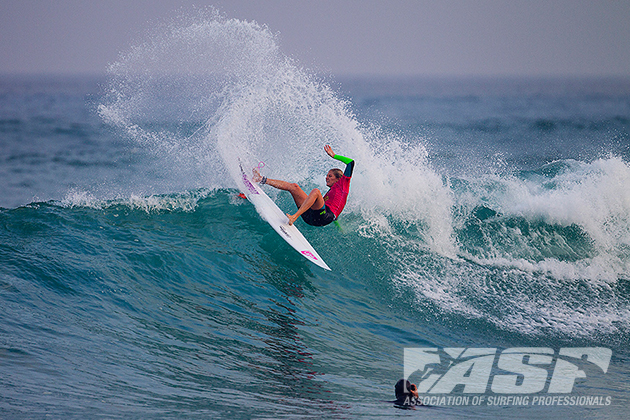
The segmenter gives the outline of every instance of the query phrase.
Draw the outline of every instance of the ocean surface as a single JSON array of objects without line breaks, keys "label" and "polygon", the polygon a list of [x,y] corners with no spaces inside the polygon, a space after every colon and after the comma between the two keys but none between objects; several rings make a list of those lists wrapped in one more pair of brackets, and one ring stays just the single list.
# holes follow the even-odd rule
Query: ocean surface
[{"label": "ocean surface", "polygon": [[[117,59],[104,77],[0,76],[0,417],[4,419],[355,418],[626,418],[630,405],[630,80],[561,78],[349,78],[316,75],[282,54],[281,42],[263,25],[202,15],[158,28]],[[532,404],[534,397],[554,397],[548,387],[528,394],[529,404],[441,404],[404,410],[394,406],[394,385],[405,373],[405,348],[520,349],[605,348],[613,353],[605,373],[585,357],[569,394],[575,404]],[[333,270],[324,272],[287,246],[247,201],[237,196],[238,161],[254,168],[264,161],[263,175],[325,190],[324,174],[337,164],[322,151],[325,144],[356,161],[348,204],[337,224],[315,229],[298,220],[297,226]],[[287,213],[295,210],[289,195],[266,186],[266,191]],[[471,394],[460,384],[449,396],[498,396],[490,380],[485,392]],[[529,362],[553,373],[551,367],[529,356]],[[517,387],[528,380],[527,372],[514,379]],[[597,404],[578,397],[602,397]]]}]

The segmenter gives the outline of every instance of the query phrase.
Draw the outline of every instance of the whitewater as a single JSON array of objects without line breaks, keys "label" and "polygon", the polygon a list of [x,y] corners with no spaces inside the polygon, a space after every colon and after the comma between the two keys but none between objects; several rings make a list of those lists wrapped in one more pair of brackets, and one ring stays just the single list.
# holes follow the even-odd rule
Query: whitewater
[{"label": "whitewater", "polygon": [[[283,53],[281,39],[263,24],[224,18],[216,12],[201,12],[157,26],[109,67],[107,78],[0,78],[0,140],[2,148],[0,179],[0,386],[2,418],[377,418],[429,416],[437,418],[554,418],[581,415],[598,418],[623,418],[630,404],[627,393],[630,320],[630,86],[629,80],[515,79],[338,78],[314,74]],[[611,404],[599,406],[444,406],[403,410],[393,407],[394,383],[404,375],[404,348],[604,348],[613,351],[608,371],[586,368],[570,396],[610,398]],[[239,160],[252,169],[264,161],[263,175],[326,191],[324,175],[335,163],[322,151],[325,144],[356,161],[348,203],[337,225],[316,229],[299,221],[297,226],[334,271],[325,273],[293,251],[238,194]],[[267,187],[266,191],[287,213],[295,208],[289,195]]]}]

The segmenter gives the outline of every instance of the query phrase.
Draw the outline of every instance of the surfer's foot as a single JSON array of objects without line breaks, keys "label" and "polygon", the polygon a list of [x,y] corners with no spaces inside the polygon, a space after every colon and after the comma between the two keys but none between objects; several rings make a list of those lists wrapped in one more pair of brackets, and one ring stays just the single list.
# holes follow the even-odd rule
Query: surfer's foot
[{"label": "surfer's foot", "polygon": [[297,220],[297,217],[293,215],[291,215],[287,213],[288,214],[286,214],[289,220],[288,224],[291,225]]}]

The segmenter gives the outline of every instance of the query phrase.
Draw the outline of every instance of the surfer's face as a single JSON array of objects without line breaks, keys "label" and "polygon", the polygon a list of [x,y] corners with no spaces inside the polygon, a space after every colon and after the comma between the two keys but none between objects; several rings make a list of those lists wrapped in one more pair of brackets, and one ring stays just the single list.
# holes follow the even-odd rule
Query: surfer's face
[{"label": "surfer's face", "polygon": [[333,186],[338,180],[338,178],[337,178],[332,170],[331,170],[327,173],[326,178],[326,184],[329,188]]}]

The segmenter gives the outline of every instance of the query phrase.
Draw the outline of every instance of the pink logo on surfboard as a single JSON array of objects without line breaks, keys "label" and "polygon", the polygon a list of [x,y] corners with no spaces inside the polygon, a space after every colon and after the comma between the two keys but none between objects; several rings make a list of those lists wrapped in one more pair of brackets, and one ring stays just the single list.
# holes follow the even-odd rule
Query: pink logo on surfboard
[{"label": "pink logo on surfboard", "polygon": [[317,260],[317,256],[316,258],[310,251],[305,250],[300,252],[306,256],[315,260]]},{"label": "pink logo on surfboard", "polygon": [[258,195],[259,194],[255,187],[253,185],[249,180],[242,167],[241,165],[240,168],[242,176],[243,183],[250,193]]}]

